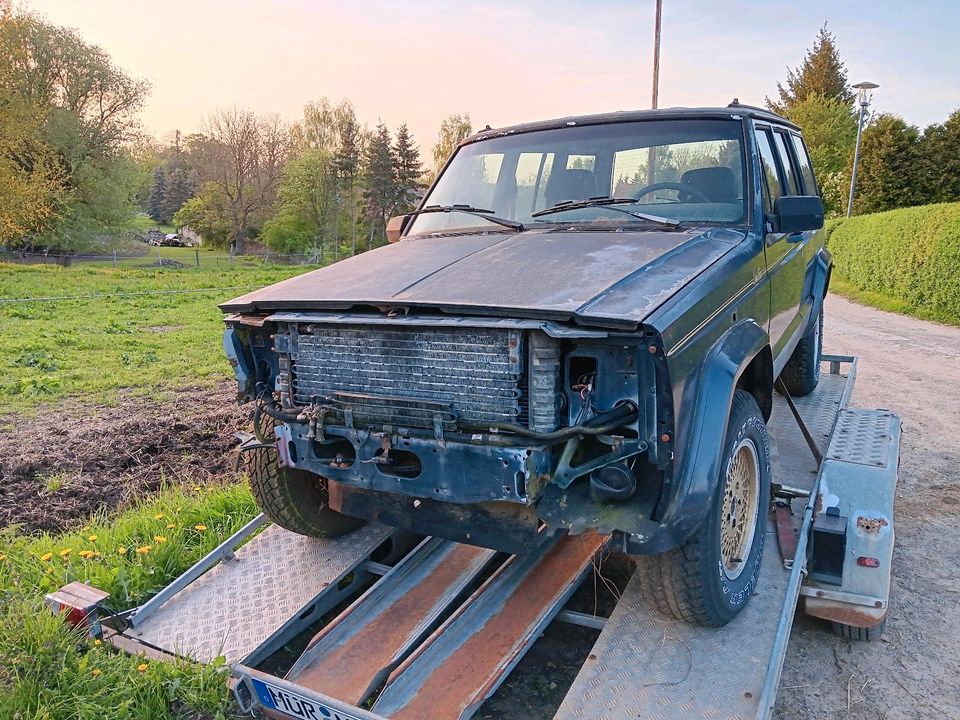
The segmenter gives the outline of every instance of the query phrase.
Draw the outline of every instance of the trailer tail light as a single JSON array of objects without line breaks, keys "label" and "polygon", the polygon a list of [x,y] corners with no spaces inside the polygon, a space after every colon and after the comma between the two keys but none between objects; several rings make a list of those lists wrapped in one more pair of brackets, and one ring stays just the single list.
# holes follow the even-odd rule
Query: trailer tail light
[{"label": "trailer tail light", "polygon": [[58,590],[45,596],[45,602],[54,614],[63,615],[66,622],[75,627],[93,627],[97,618],[97,606],[110,595],[106,592],[77,581],[68,584]]},{"label": "trailer tail light", "polygon": [[863,567],[877,568],[881,565],[879,559],[870,557],[861,556],[857,558],[857,564]]}]

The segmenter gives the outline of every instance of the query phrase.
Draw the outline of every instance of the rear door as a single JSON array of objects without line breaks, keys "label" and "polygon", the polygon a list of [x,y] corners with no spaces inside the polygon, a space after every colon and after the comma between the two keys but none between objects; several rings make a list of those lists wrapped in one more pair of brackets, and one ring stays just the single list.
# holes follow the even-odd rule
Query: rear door
[{"label": "rear door", "polygon": [[[800,312],[805,270],[804,248],[812,233],[795,233],[791,234],[766,232],[765,241],[771,303],[769,330],[773,352],[775,373],[779,374],[796,344],[803,319]],[[785,132],[757,122],[755,129],[764,178],[764,212],[772,215],[774,200],[783,195],[797,195],[803,193],[799,171],[789,147],[790,139]]]}]

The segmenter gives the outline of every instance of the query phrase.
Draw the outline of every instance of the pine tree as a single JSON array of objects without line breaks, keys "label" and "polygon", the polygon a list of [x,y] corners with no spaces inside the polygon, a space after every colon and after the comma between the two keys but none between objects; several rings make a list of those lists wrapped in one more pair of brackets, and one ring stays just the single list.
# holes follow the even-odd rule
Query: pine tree
[{"label": "pine tree", "polygon": [[338,122],[338,141],[332,161],[337,180],[339,203],[347,206],[350,225],[351,254],[356,254],[356,236],[358,192],[362,146],[362,131],[351,106],[348,111],[344,109]]},{"label": "pine tree", "polygon": [[148,214],[156,222],[164,222],[164,216],[163,205],[166,186],[166,176],[162,167],[157,167],[154,172],[154,181],[148,199]]},{"label": "pine tree", "polygon": [[891,115],[879,115],[863,133],[854,209],[856,214],[870,213],[921,204],[926,201],[921,190],[918,133],[917,128],[906,123],[902,118]]},{"label": "pine tree", "polygon": [[193,194],[193,188],[187,173],[182,167],[176,167],[167,178],[163,190],[161,206],[162,216],[162,222],[170,223],[174,215]]},{"label": "pine tree", "polygon": [[365,165],[364,172],[365,189],[364,194],[368,216],[375,222],[371,232],[384,233],[387,218],[395,210],[397,194],[396,162],[389,129],[380,121],[366,148],[364,156]]},{"label": "pine tree", "polygon": [[423,171],[419,150],[405,122],[398,128],[394,150],[396,165],[395,171],[398,191],[397,207],[405,211],[410,210],[416,204],[419,191],[422,187],[421,179]]},{"label": "pine tree", "polygon": [[767,98],[766,102],[769,108],[782,114],[789,111],[792,106],[812,95],[821,95],[827,98],[837,98],[847,105],[852,105],[855,95],[848,85],[846,68],[840,58],[833,34],[829,32],[825,23],[821,28],[812,49],[808,51],[800,68],[795,71],[788,68],[786,86],[778,82],[779,103]]}]

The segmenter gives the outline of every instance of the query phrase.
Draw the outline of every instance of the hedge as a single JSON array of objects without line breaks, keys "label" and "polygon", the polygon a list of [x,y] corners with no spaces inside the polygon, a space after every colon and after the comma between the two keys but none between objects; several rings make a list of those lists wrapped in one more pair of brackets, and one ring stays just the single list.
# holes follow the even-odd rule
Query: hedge
[{"label": "hedge", "polygon": [[946,203],[901,209],[827,222],[828,246],[834,257],[834,274],[865,295],[875,294],[893,303],[881,303],[912,314],[960,325],[960,203]]}]

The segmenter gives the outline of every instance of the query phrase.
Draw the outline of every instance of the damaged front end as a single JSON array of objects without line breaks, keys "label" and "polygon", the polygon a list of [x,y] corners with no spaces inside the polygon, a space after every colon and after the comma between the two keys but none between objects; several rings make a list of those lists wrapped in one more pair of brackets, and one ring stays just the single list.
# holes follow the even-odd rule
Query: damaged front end
[{"label": "damaged front end", "polygon": [[228,316],[224,344],[238,379],[241,401],[256,401],[256,417],[266,414],[276,419],[276,441],[281,463],[328,478],[331,507],[347,515],[514,552],[547,531],[596,529],[642,536],[656,524],[650,519],[669,459],[671,434],[663,357],[656,332],[627,333],[581,328],[537,320],[369,314],[278,313]]}]

